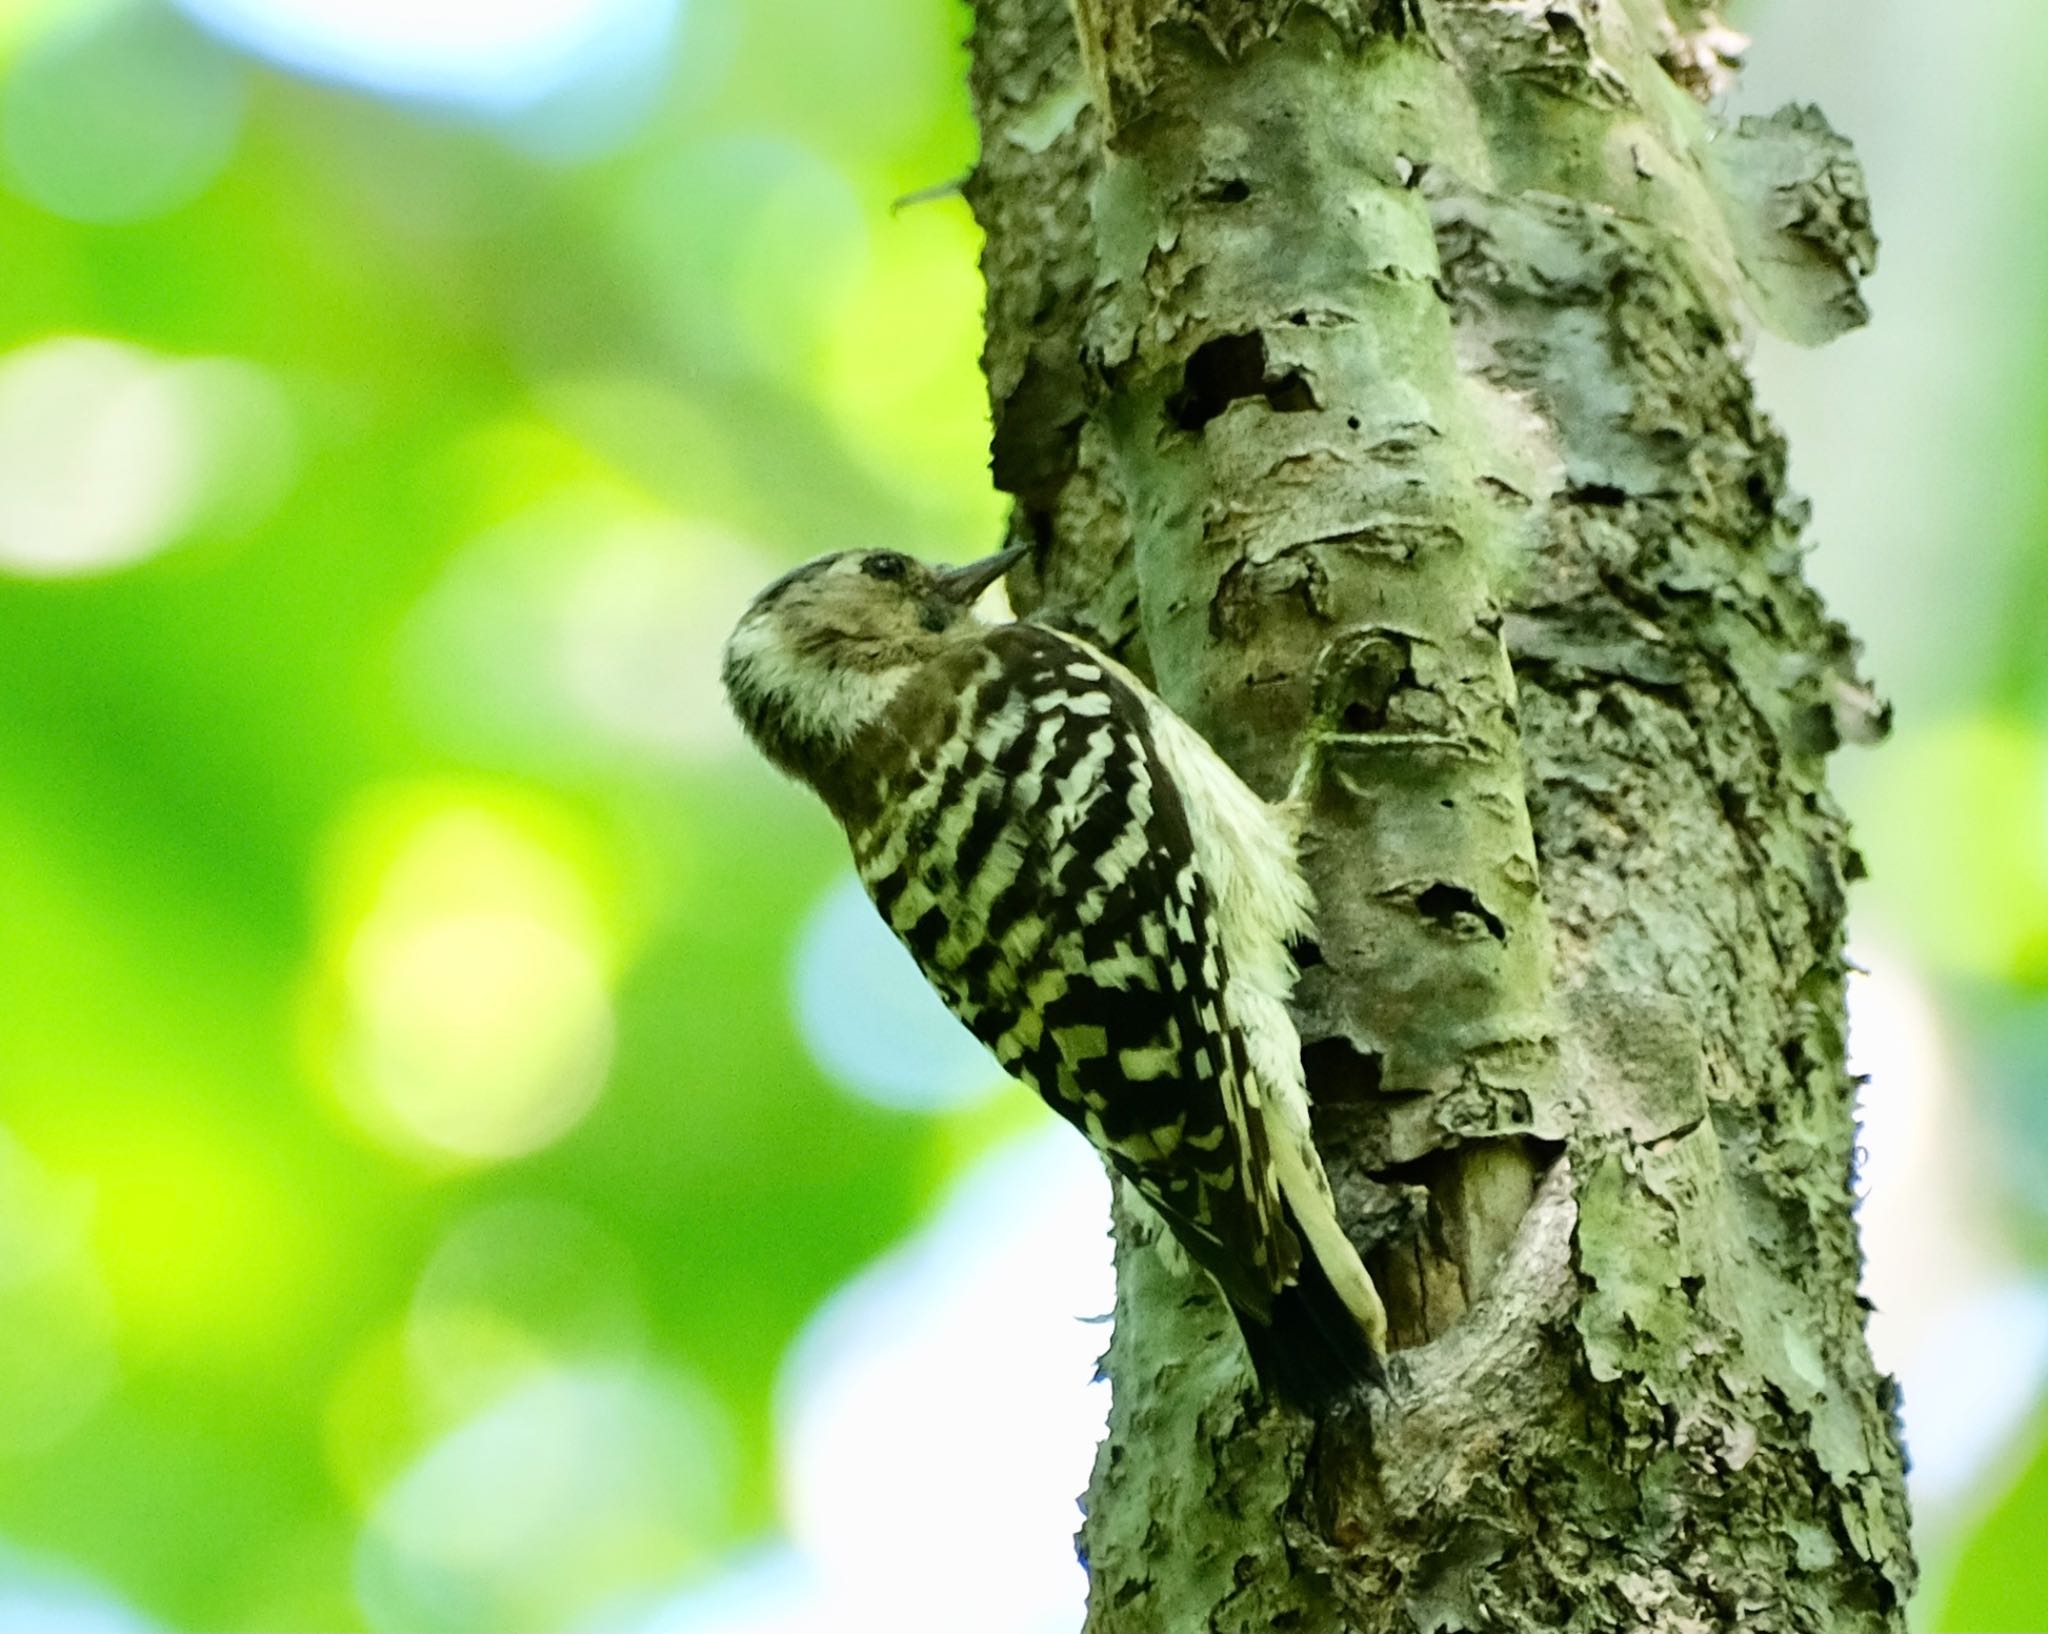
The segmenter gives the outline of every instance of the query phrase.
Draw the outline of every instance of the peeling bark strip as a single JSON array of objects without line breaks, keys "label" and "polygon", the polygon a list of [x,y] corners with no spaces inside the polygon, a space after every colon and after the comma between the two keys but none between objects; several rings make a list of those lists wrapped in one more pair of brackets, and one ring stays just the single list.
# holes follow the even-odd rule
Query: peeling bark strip
[{"label": "peeling bark strip", "polygon": [[970,196],[986,230],[995,469],[1035,555],[1018,600],[1120,652],[1269,796],[1302,787],[1321,938],[1305,955],[1299,1008],[1320,1137],[1355,1239],[1370,1252],[1395,1317],[1395,1384],[1383,1404],[1313,1426],[1254,1401],[1221,1303],[1171,1273],[1121,1220],[1112,1420],[1087,1501],[1092,1629],[1892,1629],[1912,1581],[1892,1385],[1874,1374],[1863,1339],[1851,1190],[1853,1088],[1843,1067],[1841,909],[1854,858],[1823,783],[1825,753],[1868,730],[1851,644],[1802,581],[1781,441],[1756,410],[1737,349],[1739,305],[1793,338],[1818,342],[1856,323],[1875,246],[1854,159],[1811,109],[1724,128],[1702,104],[1727,85],[1738,40],[1691,0],[1070,0],[977,0],[973,81],[985,152]]}]

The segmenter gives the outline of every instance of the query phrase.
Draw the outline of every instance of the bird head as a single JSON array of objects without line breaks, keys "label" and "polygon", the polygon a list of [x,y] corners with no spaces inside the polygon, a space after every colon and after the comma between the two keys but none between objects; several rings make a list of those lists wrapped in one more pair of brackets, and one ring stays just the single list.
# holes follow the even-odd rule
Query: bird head
[{"label": "bird head", "polygon": [[724,649],[722,675],[728,698],[747,735],[774,763],[795,774],[849,745],[864,728],[877,722],[908,678],[978,626],[973,603],[1026,553],[1020,546],[958,569],[935,568],[893,550],[854,550],[819,557],[792,570],[763,590],[744,613]]}]

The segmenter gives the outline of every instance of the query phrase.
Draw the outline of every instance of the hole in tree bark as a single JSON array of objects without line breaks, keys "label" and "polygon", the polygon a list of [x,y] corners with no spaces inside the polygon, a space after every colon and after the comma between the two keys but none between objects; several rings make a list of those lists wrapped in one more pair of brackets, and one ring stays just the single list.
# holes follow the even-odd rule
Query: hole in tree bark
[{"label": "hole in tree bark", "polygon": [[1389,632],[1372,632],[1360,639],[1346,656],[1351,660],[1341,679],[1336,723],[1342,732],[1364,735],[1386,729],[1395,696],[1416,683],[1407,640]]},{"label": "hole in tree bark", "polygon": [[1382,1240],[1365,1258],[1387,1304],[1391,1345],[1398,1350],[1440,1338],[1488,1291],[1527,1215],[1539,1181],[1562,1153],[1561,1145],[1519,1135],[1472,1139],[1371,1171],[1371,1180],[1405,1193],[1423,1213],[1408,1230]]},{"label": "hole in tree bark", "polygon": [[1508,936],[1504,922],[1486,908],[1474,892],[1460,886],[1440,881],[1431,885],[1418,895],[1415,902],[1417,910],[1434,925],[1447,930],[1461,930],[1470,922],[1477,921],[1494,940],[1505,942]]},{"label": "hole in tree bark", "polygon": [[1368,1099],[1380,1091],[1384,1075],[1383,1057],[1376,1052],[1362,1051],[1345,1038],[1333,1037],[1302,1047],[1302,1059],[1310,1102],[1323,1107]]},{"label": "hole in tree bark", "polygon": [[1227,205],[1240,203],[1249,198],[1251,190],[1248,182],[1242,177],[1233,177],[1206,186],[1196,194],[1199,201],[1208,204]]},{"label": "hole in tree bark", "polygon": [[1289,950],[1293,957],[1298,970],[1305,971],[1325,963],[1319,943],[1310,938],[1298,938],[1289,944]]},{"label": "hole in tree bark", "polygon": [[1084,412],[1086,384],[1079,362],[1043,345],[1033,350],[1015,387],[996,405],[990,452],[995,485],[1032,506],[1048,509],[1077,465],[1076,439],[1067,433]]},{"label": "hole in tree bark", "polygon": [[1319,406],[1304,376],[1297,369],[1265,384],[1265,397],[1275,412],[1289,413],[1314,411]]},{"label": "hole in tree bark", "polygon": [[1164,408],[1179,429],[1197,433],[1234,402],[1262,396],[1273,411],[1281,413],[1311,411],[1319,407],[1305,376],[1297,369],[1269,378],[1264,336],[1255,332],[1221,336],[1202,343],[1187,360],[1181,388],[1168,398]]}]

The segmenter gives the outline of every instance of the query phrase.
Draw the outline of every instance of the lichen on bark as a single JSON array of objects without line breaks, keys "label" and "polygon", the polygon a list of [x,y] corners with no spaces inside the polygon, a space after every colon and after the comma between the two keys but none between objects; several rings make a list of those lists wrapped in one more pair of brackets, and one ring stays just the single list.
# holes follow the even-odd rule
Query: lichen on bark
[{"label": "lichen on bark", "polygon": [[1704,5],[1645,0],[1061,0],[980,0],[973,39],[996,471],[1034,554],[1018,599],[1132,661],[1265,794],[1300,793],[1321,912],[1298,1003],[1319,1135],[1353,1233],[1387,1288],[1399,1351],[1386,1398],[1313,1424],[1257,1401],[1220,1303],[1171,1273],[1121,1220],[1112,1412],[1083,1527],[1094,1629],[1893,1628],[1912,1580],[1894,1402],[1864,1347],[1851,1193],[1853,1092],[1843,1064],[1841,914],[1854,858],[1824,786],[1825,753],[1871,724],[1851,645],[1803,583],[1781,442],[1755,408],[1740,354],[1740,312],[1807,342],[1856,323],[1875,246],[1854,158],[1813,109],[1725,128],[1705,102],[1725,87],[1739,44]]}]

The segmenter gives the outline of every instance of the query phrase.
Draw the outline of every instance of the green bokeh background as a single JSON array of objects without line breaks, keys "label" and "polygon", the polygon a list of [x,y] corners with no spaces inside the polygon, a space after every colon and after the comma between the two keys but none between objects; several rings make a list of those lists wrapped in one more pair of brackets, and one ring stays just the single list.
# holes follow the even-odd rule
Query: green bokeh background
[{"label": "green bokeh background", "polygon": [[[422,1453],[539,1367],[621,1360],[652,1380],[693,1467],[647,1529],[538,1596],[438,1608],[446,1626],[574,1623],[622,1592],[685,1583],[778,1530],[770,1397],[779,1356],[829,1292],[916,1226],[952,1177],[1042,1115],[1019,1095],[939,1114],[879,1108],[823,1076],[791,1019],[790,964],[800,927],[842,866],[827,822],[742,752],[713,690],[714,645],[747,591],[795,558],[864,542],[960,561],[996,540],[1003,510],[986,482],[975,230],[958,198],[891,204],[963,174],[974,154],[956,0],[694,0],[639,113],[599,141],[585,107],[510,126],[286,75],[150,3],[0,4],[0,389],[24,356],[128,382],[144,430],[73,483],[149,490],[152,424],[199,424],[186,496],[125,560],[60,572],[13,555],[0,494],[0,1539],[24,1558],[67,1563],[168,1628],[363,1627],[358,1557],[366,1516]],[[1820,100],[1864,147],[1893,265],[1872,287],[1877,328],[1810,359],[1767,347],[1759,361],[1819,515],[1817,573],[1871,640],[1875,673],[1901,706],[1894,745],[1843,766],[1873,870],[1858,925],[1940,1022],[1932,1105],[1956,1129],[1937,1182],[1984,1214],[1982,1262],[2024,1285],[2048,1257],[2039,1200],[2048,1152],[2048,517],[2043,508],[2042,114],[2020,84],[2036,49],[1915,54],[1853,6],[1747,6],[1763,93]],[[1929,1628],[2048,1627],[2048,1416],[2035,1416],[1928,1525]],[[1899,123],[1907,98],[1945,100],[1969,134],[1945,163]],[[446,1244],[505,1220],[472,1266]]]}]

